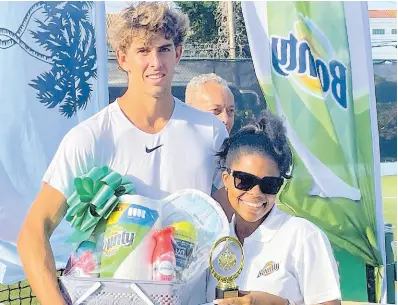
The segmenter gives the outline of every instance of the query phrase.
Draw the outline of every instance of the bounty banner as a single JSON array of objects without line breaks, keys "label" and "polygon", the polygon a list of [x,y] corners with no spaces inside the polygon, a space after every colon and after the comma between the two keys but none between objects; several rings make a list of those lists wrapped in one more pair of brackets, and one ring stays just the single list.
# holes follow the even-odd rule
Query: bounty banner
[{"label": "bounty banner", "polygon": [[293,179],[289,181],[279,196],[280,203],[287,211],[310,220],[322,228],[327,234],[335,249],[342,249],[359,258],[365,263],[376,267],[377,291],[378,301],[385,291],[383,283],[384,240],[384,228],[382,210],[377,126],[367,7],[366,2],[242,2],[245,21],[252,56],[257,76],[269,108],[283,118],[294,153]]},{"label": "bounty banner", "polygon": [[[107,73],[107,58],[105,28],[105,10],[103,2],[45,2],[10,2],[0,2],[0,192],[0,283],[7,284],[21,280],[24,276],[16,249],[15,244],[21,225],[30,206],[41,187],[41,180],[61,141],[65,134],[78,123],[94,114],[108,104]],[[63,267],[71,251],[63,243],[69,227],[66,223],[55,231],[52,240],[57,266]]]}]

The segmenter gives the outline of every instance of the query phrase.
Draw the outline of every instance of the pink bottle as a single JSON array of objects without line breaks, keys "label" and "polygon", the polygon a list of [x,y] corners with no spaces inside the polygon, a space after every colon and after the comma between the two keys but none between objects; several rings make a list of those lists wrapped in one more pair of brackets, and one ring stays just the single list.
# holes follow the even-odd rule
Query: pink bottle
[{"label": "pink bottle", "polygon": [[174,227],[168,227],[154,234],[154,238],[156,241],[156,245],[153,254],[152,258],[153,268],[153,281],[174,281],[176,278],[176,260],[172,243],[172,236],[174,231]]}]

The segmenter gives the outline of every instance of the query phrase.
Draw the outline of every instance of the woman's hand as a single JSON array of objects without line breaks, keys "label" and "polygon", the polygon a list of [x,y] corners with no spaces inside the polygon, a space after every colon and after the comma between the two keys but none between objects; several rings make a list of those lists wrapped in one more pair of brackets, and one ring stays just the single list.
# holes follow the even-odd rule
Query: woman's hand
[{"label": "woman's hand", "polygon": [[214,304],[225,305],[286,305],[289,303],[286,299],[264,292],[242,292],[238,292],[240,296],[236,298],[220,299],[214,301]]},{"label": "woman's hand", "polygon": [[[213,304],[226,305],[287,305],[289,304],[288,300],[265,292],[246,292],[240,291],[239,294],[240,296],[236,298],[220,299],[214,301]],[[332,301],[327,301],[321,304],[323,305],[341,305],[341,300],[334,300]]]},{"label": "woman's hand", "polygon": [[212,303],[216,304],[223,305],[257,305],[257,304],[254,297],[249,295],[245,295],[247,296],[237,297],[235,298],[221,299],[216,300]]}]

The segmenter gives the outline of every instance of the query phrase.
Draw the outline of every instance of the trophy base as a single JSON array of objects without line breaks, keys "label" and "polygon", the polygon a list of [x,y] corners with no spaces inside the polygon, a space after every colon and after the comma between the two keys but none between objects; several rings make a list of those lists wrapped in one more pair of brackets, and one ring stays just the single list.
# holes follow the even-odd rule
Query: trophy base
[{"label": "trophy base", "polygon": [[215,292],[216,299],[225,299],[238,297],[239,295],[238,287],[234,288],[227,289],[223,289],[216,287]]}]

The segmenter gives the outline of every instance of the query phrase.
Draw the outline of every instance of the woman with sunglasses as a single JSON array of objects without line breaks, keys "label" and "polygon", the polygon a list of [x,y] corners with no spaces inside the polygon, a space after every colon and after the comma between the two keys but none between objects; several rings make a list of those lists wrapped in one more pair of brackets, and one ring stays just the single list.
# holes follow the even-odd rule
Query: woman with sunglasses
[{"label": "woman with sunglasses", "polygon": [[[241,304],[254,305],[267,304],[278,305],[301,304],[322,304],[333,305],[340,304],[341,293],[340,292],[338,270],[330,244],[325,234],[315,225],[304,219],[288,215],[279,210],[275,204],[276,195],[282,186],[285,179],[290,179],[289,173],[292,165],[292,155],[282,122],[269,111],[258,123],[244,127],[234,135],[225,140],[218,155],[223,169],[223,180],[230,203],[235,212],[231,222],[231,234],[236,236],[243,245],[245,254],[245,264],[242,272],[235,282],[242,291],[240,297],[213,301],[217,304]],[[207,302],[214,300],[217,281],[209,275],[207,286]]]}]

